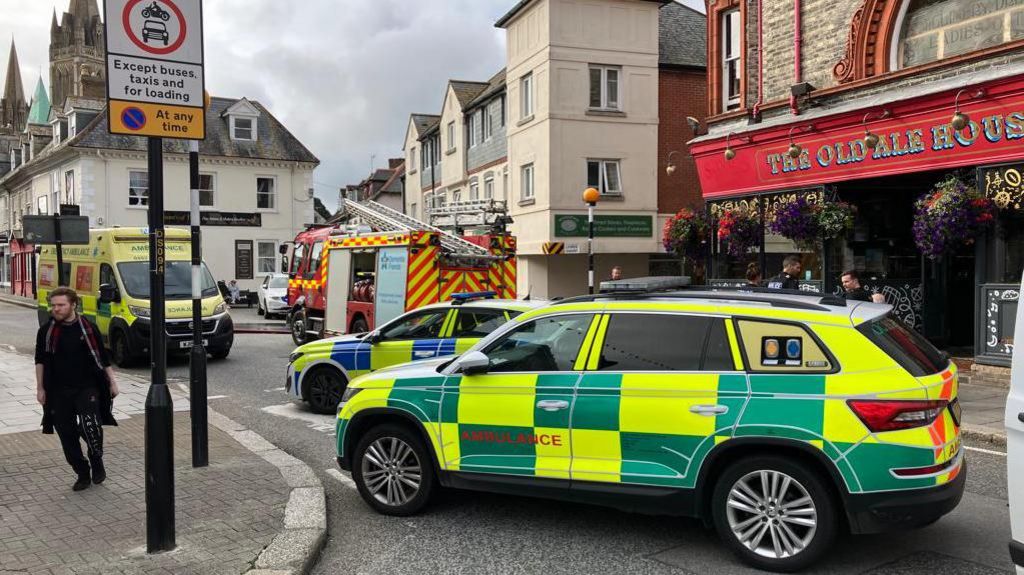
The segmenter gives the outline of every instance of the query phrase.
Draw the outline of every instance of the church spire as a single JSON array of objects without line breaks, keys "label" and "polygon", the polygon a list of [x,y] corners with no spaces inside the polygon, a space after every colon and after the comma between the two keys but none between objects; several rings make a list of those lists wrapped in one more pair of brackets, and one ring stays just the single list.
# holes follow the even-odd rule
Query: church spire
[{"label": "church spire", "polygon": [[21,75],[14,39],[12,37],[6,80],[3,95],[6,106],[19,105],[26,105],[25,95]]}]

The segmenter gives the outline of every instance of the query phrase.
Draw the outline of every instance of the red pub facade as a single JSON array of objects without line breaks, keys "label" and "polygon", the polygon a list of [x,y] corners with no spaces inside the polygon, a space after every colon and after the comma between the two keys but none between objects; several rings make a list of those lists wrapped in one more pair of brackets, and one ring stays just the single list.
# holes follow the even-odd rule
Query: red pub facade
[{"label": "red pub facade", "polygon": [[[1024,260],[1024,41],[1024,2],[992,0],[858,0],[847,3],[821,0],[708,0],[709,106],[708,133],[689,142],[710,214],[729,208],[745,209],[763,222],[771,219],[778,204],[800,193],[813,202],[845,201],[856,208],[855,224],[846,234],[802,252],[794,243],[766,232],[760,245],[746,257],[731,257],[713,247],[708,273],[711,282],[732,283],[742,279],[748,262],[758,262],[766,278],[777,274],[787,253],[801,253],[804,265],[803,289],[836,293],[839,289],[842,270],[857,269],[868,289],[884,294],[897,316],[960,357],[973,357],[975,363],[1007,367],[1012,349],[1013,319]],[[923,257],[913,241],[914,201],[951,176],[995,199],[1000,211],[993,231],[936,260]],[[957,111],[968,118],[963,128],[956,131],[950,122]]]}]

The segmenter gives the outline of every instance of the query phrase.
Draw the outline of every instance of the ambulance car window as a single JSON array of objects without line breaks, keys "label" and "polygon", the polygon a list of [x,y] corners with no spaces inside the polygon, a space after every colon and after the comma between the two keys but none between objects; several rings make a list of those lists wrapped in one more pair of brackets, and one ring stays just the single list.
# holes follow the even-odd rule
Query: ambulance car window
[{"label": "ambulance car window", "polygon": [[290,272],[291,276],[297,274],[306,252],[306,244],[300,243],[296,243],[291,262]]},{"label": "ambulance car window", "polygon": [[721,319],[714,319],[711,324],[702,367],[703,371],[735,371],[735,365],[725,325],[725,321]]},{"label": "ambulance car window", "polygon": [[571,371],[579,354],[581,345],[592,320],[592,314],[583,314],[536,319],[517,327],[489,346],[484,352],[490,359],[490,372],[538,372]]},{"label": "ambulance car window", "polygon": [[481,338],[489,334],[506,322],[504,312],[500,310],[462,308],[458,310],[458,315],[452,337],[461,338]]},{"label": "ambulance car window", "polygon": [[447,314],[447,308],[415,314],[400,320],[392,325],[385,328],[382,333],[382,339],[391,341],[398,340],[432,339],[440,337],[440,332]]},{"label": "ambulance car window", "polygon": [[[150,298],[149,267],[148,262],[120,262],[117,266],[125,290],[130,297],[146,299]],[[165,267],[165,294],[168,299],[191,299],[191,261],[167,261]],[[219,292],[208,267],[204,263],[201,270],[202,292],[203,297],[209,297]]]},{"label": "ambulance car window", "polygon": [[316,273],[319,268],[323,249],[323,242],[316,242],[313,246],[310,255],[309,262],[309,266],[306,270],[305,279],[313,279]]},{"label": "ambulance car window", "polygon": [[704,317],[664,314],[640,314],[618,313],[611,316],[605,336],[597,371],[700,371],[703,348],[711,319]]}]

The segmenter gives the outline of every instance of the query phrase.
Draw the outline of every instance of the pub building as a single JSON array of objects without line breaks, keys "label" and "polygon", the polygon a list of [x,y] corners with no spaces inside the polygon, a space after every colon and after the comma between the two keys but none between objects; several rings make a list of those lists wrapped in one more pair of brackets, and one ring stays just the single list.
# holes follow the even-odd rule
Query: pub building
[{"label": "pub building", "polygon": [[[742,283],[748,262],[758,262],[766,280],[781,271],[783,257],[794,252],[802,255],[801,289],[839,294],[842,270],[857,269],[867,290],[883,294],[897,317],[958,357],[969,378],[1005,378],[1013,343],[1013,322],[1024,259],[1024,21],[1024,0],[859,0],[841,3],[827,0],[708,0],[709,110],[707,133],[688,142],[698,169],[703,196],[712,219],[726,209],[743,210],[761,224],[762,240],[746,257],[728,256],[714,240],[707,272],[710,284]],[[999,212],[992,230],[937,259],[925,258],[913,240],[914,202],[951,176],[994,199]],[[855,208],[854,226],[839,237],[803,248],[765,229],[779,204],[803,194],[810,203],[844,201]]]}]

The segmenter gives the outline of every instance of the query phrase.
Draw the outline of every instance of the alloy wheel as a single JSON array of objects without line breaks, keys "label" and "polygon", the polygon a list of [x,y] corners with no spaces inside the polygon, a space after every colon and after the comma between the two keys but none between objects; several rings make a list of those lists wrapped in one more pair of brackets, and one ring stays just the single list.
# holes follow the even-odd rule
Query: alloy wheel
[{"label": "alloy wheel", "polygon": [[340,402],[344,391],[344,386],[337,381],[337,377],[323,367],[308,375],[311,379],[309,386],[309,400],[316,411],[323,413],[333,413]]},{"label": "alloy wheel", "polygon": [[780,559],[797,556],[813,541],[818,525],[818,512],[814,501],[805,487],[791,476],[776,470],[760,470],[746,474],[734,483],[728,494],[726,516],[731,531],[741,544],[758,555],[772,559]]},{"label": "alloy wheel", "polygon": [[361,474],[367,490],[376,501],[385,505],[395,507],[406,504],[417,495],[421,487],[423,478],[421,464],[413,448],[403,440],[395,437],[385,436],[374,441],[368,446],[363,454],[361,464]]}]

